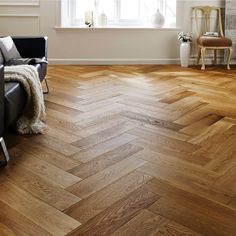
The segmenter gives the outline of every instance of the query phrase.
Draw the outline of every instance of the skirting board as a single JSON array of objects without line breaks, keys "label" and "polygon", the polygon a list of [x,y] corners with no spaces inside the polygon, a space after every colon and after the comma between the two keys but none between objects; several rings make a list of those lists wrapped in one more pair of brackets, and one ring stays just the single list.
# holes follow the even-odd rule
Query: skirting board
[{"label": "skirting board", "polygon": [[177,64],[179,63],[179,59],[178,58],[174,59],[61,59],[49,58],[49,63],[52,64],[63,64],[67,65],[65,64],[71,65],[69,64],[80,65],[121,65],[144,64]]},{"label": "skirting board", "polygon": [[[49,58],[49,63],[52,65],[124,65],[145,64],[172,64],[180,64],[180,60],[179,58],[161,59],[67,59]],[[192,65],[196,64],[196,58],[190,58],[189,64]],[[212,58],[207,58],[206,60],[206,64],[212,64]],[[218,62],[222,64],[223,62],[223,58],[218,58]],[[236,64],[236,60],[232,60],[230,64]]]}]

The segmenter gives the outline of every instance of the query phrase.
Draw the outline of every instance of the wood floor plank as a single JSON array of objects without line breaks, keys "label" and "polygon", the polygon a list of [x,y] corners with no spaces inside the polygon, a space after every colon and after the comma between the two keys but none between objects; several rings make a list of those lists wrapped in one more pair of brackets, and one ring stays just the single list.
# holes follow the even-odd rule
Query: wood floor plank
[{"label": "wood floor plank", "polygon": [[162,145],[158,145],[155,143],[141,139],[135,139],[135,140],[130,143],[134,143],[133,144],[147,149],[149,149],[152,151],[162,154],[176,157],[176,159],[179,159],[187,161],[191,163],[197,164],[203,166],[208,163],[211,159],[206,156],[196,155],[198,154],[186,152],[181,150],[177,148],[175,150],[171,149],[168,149],[168,145],[167,147],[163,147]]},{"label": "wood floor plank", "polygon": [[11,173],[7,169],[2,173],[7,176],[11,181],[22,189],[29,193],[35,197],[52,206],[62,211],[79,202],[80,198],[66,191],[59,186],[50,181],[46,178],[41,177],[35,174],[34,172],[27,169],[22,166],[17,166],[17,168],[15,164],[11,164]]},{"label": "wood floor plank", "polygon": [[80,138],[79,136],[68,132],[66,132],[62,130],[50,127],[47,127],[45,130],[45,134],[56,138],[63,142],[66,142],[71,143],[79,140]]},{"label": "wood floor plank", "polygon": [[104,66],[92,65],[88,66],[48,65],[48,81],[50,93],[44,95],[47,115],[47,128],[43,135],[17,135],[9,129],[4,137],[10,154],[10,164],[0,172],[0,235],[6,236],[13,235],[77,235],[123,235],[127,236],[140,235],[158,236],[163,235],[175,236],[179,235],[236,236],[236,190],[235,186],[236,176],[236,81],[235,66],[226,71],[224,66],[209,66],[203,73],[198,65],[182,69],[177,65],[108,65]]},{"label": "wood floor plank", "polygon": [[146,124],[141,124],[143,125],[138,125],[135,127],[139,128],[141,127],[142,129],[155,134],[160,135],[158,134],[171,138],[176,139],[182,141],[187,141],[192,137],[191,134],[186,134],[181,131],[179,131],[177,132],[169,129],[157,127],[152,125]]},{"label": "wood floor plank", "polygon": [[77,141],[73,143],[73,145],[81,149],[85,149],[100,143],[108,140],[115,137],[120,135],[133,128],[133,126],[132,124],[128,122],[124,122],[124,123],[119,124],[105,130],[97,133],[93,135],[87,137]]},{"label": "wood floor plank", "polygon": [[174,222],[169,221],[169,222],[162,224],[159,230],[155,234],[155,236],[173,236],[171,235],[178,236],[184,236],[182,235],[191,236],[200,236],[203,234],[197,233],[197,232],[190,229]]},{"label": "wood floor plank", "polygon": [[[53,117],[47,116],[47,125],[55,129],[57,129],[61,130],[65,132],[74,133],[77,131],[81,130],[81,128],[78,124],[71,121],[61,119],[61,118],[57,116],[58,117]],[[76,134],[76,135],[80,136],[77,134]]]},{"label": "wood floor plank", "polygon": [[214,186],[216,186],[220,189],[223,188],[224,190],[225,191],[234,196],[235,196],[236,192],[236,187],[234,183],[235,183],[236,179],[236,165],[234,165],[231,169],[226,172],[228,173],[224,173],[226,174],[220,178],[215,182]]},{"label": "wood floor plank", "polygon": [[114,117],[108,120],[102,120],[102,121],[87,127],[82,129],[81,131],[80,129],[77,133],[79,136],[84,138],[97,133],[104,130],[112,127],[113,126],[118,125],[128,120],[122,117],[123,116],[115,115]]},{"label": "wood floor plank", "polygon": [[85,163],[82,164],[68,171],[72,174],[84,179],[101,171],[113,165],[118,162],[123,160],[142,150],[142,148],[128,143],[106,153],[89,162]]},{"label": "wood floor plank", "polygon": [[151,125],[168,129],[175,131],[177,131],[184,127],[183,126],[169,122],[168,122],[164,120],[158,119],[154,117],[151,117],[147,115],[144,116],[144,115],[132,112],[129,112],[127,111],[122,113],[123,116],[128,118],[132,120],[136,120],[140,122],[146,123]]},{"label": "wood floor plank", "polygon": [[213,113],[209,105],[208,105],[201,107],[201,108],[185,114],[175,121],[176,123],[187,126],[192,124],[193,123],[198,121],[212,113]]},{"label": "wood floor plank", "polygon": [[[224,135],[219,135],[225,140],[221,140],[220,143],[215,141],[216,145],[212,145],[212,148],[206,149],[205,150],[210,157],[212,157],[212,160],[205,165],[205,168],[209,170],[214,171],[221,174],[225,174],[236,164],[235,160],[236,152],[235,139],[236,141],[235,134],[234,136],[230,135],[230,136],[223,134]],[[231,129],[227,130],[230,131]]]},{"label": "wood floor plank", "polygon": [[186,90],[185,91],[182,87],[183,91],[172,95],[168,94],[159,101],[161,102],[169,104],[171,104],[178,101],[182,99],[190,96],[195,94],[196,93]]},{"label": "wood floor plank", "polygon": [[72,186],[66,189],[81,198],[85,198],[89,196],[99,190],[103,188],[122,177],[123,176],[133,171],[146,163],[146,161],[137,159],[131,156],[131,157],[117,163],[111,166],[96,174],[91,176]]},{"label": "wood floor plank", "polygon": [[206,139],[210,138],[216,134],[221,133],[222,133],[233,126],[233,124],[222,119],[210,126],[201,133],[188,141],[194,144],[200,144],[204,142],[205,142]]},{"label": "wood floor plank", "polygon": [[32,221],[9,206],[1,201],[0,202],[0,209],[1,207],[0,216],[0,235],[5,236],[16,236],[31,235],[46,236],[50,236],[53,234],[51,234],[33,222]]},{"label": "wood floor plank", "polygon": [[182,151],[187,153],[191,153],[199,149],[199,146],[197,145],[193,145],[192,143],[180,141],[180,140],[173,139],[160,134],[156,134],[152,132],[148,132],[147,130],[140,128],[136,128],[131,130],[127,133],[134,135],[138,137],[155,143],[155,145],[159,146],[163,146],[168,149],[174,150],[175,151],[177,150],[181,152]]},{"label": "wood floor plank", "polygon": [[181,133],[182,132],[186,134],[194,135],[198,135],[200,134],[206,129],[210,126],[217,122],[224,117],[218,115],[210,114],[197,122],[191,124],[191,125],[184,127],[186,128],[181,129]]},{"label": "wood floor plank", "polygon": [[170,166],[156,165],[158,164],[150,163],[149,162],[144,165],[137,170],[140,171],[157,178],[157,179],[162,181],[166,181],[166,184],[175,182],[175,186],[176,186],[180,189],[186,190],[187,191],[191,193],[195,193],[197,195],[203,196],[210,199],[214,199],[220,202],[227,203],[229,200],[231,196],[226,191],[222,191],[222,192],[217,189],[212,187],[214,182],[216,178],[209,177],[204,179],[203,178],[199,178],[197,175],[185,173],[183,175],[181,171],[181,166],[178,171],[178,169],[174,167],[175,168],[170,168]]},{"label": "wood floor plank", "polygon": [[56,138],[49,135],[44,134],[44,136],[40,136],[34,137],[33,141],[40,144],[44,146],[52,149],[64,155],[68,155],[66,156],[72,155],[76,153],[81,150],[77,147],[68,143],[62,141]]},{"label": "wood floor plank", "polygon": [[5,181],[1,183],[0,200],[24,216],[28,218],[36,224],[43,228],[45,230],[53,235],[64,235],[70,232],[80,226],[80,223],[67,216],[54,208],[31,196],[31,195],[12,184],[10,181]]},{"label": "wood floor plank", "polygon": [[[206,200],[200,199],[192,195],[186,194],[184,198],[184,196],[179,197],[174,195],[162,198],[151,206],[152,207],[147,208],[154,213],[159,214],[180,224],[190,228],[204,235],[222,235],[223,232],[226,235],[234,235],[236,230],[234,222],[235,222],[236,212],[231,209],[214,203]],[[224,217],[222,217],[222,213],[224,213]],[[202,203],[199,205],[199,201]]]},{"label": "wood floor plank", "polygon": [[[69,187],[70,186],[82,180],[81,179],[81,178],[75,176],[65,171],[58,168],[53,165],[48,163],[45,161],[39,159],[33,155],[25,153],[23,154],[22,153],[19,149],[15,148],[14,151],[12,148],[11,153],[12,157],[17,157],[11,162],[14,164],[18,163],[17,164],[24,167],[25,168],[32,171],[39,176],[43,178],[46,178],[57,185],[63,188]],[[21,156],[24,155],[24,160]]]},{"label": "wood floor plank", "polygon": [[165,218],[151,212],[147,210],[143,210],[126,224],[121,227],[111,235],[114,236],[118,236],[135,235],[140,236],[147,235],[145,236],[151,235],[155,235],[160,227],[166,220]]},{"label": "wood floor plank", "polygon": [[123,198],[146,183],[152,179],[152,177],[140,172],[134,171],[129,174],[124,176],[101,190],[95,193],[89,197],[85,199],[80,201],[79,203],[65,211],[67,214],[76,219],[81,223],[86,222],[105,210],[119,200]]},{"label": "wood floor plank", "polygon": [[136,137],[132,135],[125,133],[110,139],[101,143],[95,145],[90,148],[88,148],[84,150],[82,150],[76,154],[72,156],[73,159],[78,160],[83,163],[84,163],[88,162],[105,153],[117,148],[134,140]]},{"label": "wood floor plank", "polygon": [[126,222],[133,218],[136,215],[143,209],[147,207],[159,199],[159,196],[151,192],[147,191],[144,186],[131,193],[124,199],[122,199],[89,221],[84,224],[75,231],[73,235],[109,235],[116,230]]},{"label": "wood floor plank", "polygon": [[218,152],[220,156],[222,152],[226,152],[226,154],[229,147],[229,152],[231,148],[230,147],[232,143],[233,140],[234,142],[234,136],[227,132],[232,128],[229,129],[218,133],[217,133],[208,138],[206,143],[198,150],[193,153],[202,156],[206,156],[209,158],[209,162],[205,164],[207,164],[209,163],[216,158],[217,158],[218,154]]},{"label": "wood floor plank", "polygon": [[25,144],[19,144],[18,143],[17,148],[21,149],[24,153],[30,153],[38,158],[56,166],[61,169],[66,171],[75,167],[79,165],[80,163],[79,161],[75,160],[70,157],[63,155],[60,153],[49,148],[43,146],[39,144],[35,143],[31,141],[30,146],[28,146]]}]

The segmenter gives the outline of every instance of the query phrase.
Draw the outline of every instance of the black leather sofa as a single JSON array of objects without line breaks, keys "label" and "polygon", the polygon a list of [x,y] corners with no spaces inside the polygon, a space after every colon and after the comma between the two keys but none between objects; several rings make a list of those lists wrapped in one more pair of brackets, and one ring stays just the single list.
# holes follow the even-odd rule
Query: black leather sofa
[{"label": "black leather sofa", "polygon": [[[17,82],[4,82],[4,65],[0,65],[0,108],[1,106],[0,115],[0,140],[1,146],[4,156],[3,160],[0,160],[0,166],[5,166],[9,160],[9,156],[7,151],[3,137],[4,132],[8,127],[12,126],[22,113],[25,107],[27,99],[27,96],[21,84]],[[19,52],[23,58],[41,58],[47,60],[47,37],[13,37],[13,40]],[[45,93],[49,93],[48,85],[46,80],[47,68],[47,63],[37,63],[33,65],[37,68],[37,70],[41,81],[45,81],[47,89]]]}]

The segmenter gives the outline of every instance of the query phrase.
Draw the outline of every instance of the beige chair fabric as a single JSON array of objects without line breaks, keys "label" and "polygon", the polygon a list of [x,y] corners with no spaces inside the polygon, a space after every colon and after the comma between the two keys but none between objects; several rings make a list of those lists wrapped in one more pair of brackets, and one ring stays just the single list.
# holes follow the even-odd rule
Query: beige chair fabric
[{"label": "beige chair fabric", "polygon": [[[217,50],[228,50],[227,67],[227,69],[230,69],[230,63],[232,55],[233,50],[232,47],[232,40],[228,38],[224,37],[222,22],[221,10],[219,7],[203,6],[199,6],[193,8],[194,17],[196,25],[197,35],[198,35],[197,42],[199,49],[198,53],[197,64],[199,64],[200,58],[201,56],[202,60],[202,65],[201,69],[205,71],[205,56],[206,50],[214,50],[214,61],[216,65],[217,59]],[[212,36],[204,36],[205,33],[211,31],[211,20],[215,17],[211,17],[213,12],[216,12],[216,18],[217,22],[216,23],[218,30],[218,37]],[[199,23],[199,19],[203,22]]]}]

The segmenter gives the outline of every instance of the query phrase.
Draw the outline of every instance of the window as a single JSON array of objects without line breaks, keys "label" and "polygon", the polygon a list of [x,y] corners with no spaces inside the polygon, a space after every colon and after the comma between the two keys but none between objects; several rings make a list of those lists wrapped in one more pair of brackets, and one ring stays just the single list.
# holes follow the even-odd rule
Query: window
[{"label": "window", "polygon": [[[72,26],[84,26],[85,12],[88,11],[93,11],[93,16],[96,27],[97,23],[97,19],[99,15],[103,12],[107,15],[108,21],[108,26],[114,27],[119,26],[124,27],[135,26],[139,27],[151,26],[151,19],[158,8],[165,18],[165,23],[164,27],[172,28],[176,26],[176,0],[62,0],[62,2],[68,1],[68,6],[66,7],[62,3],[62,11],[66,10],[68,14],[68,19],[63,21]],[[62,16],[66,14],[62,12]]]}]

